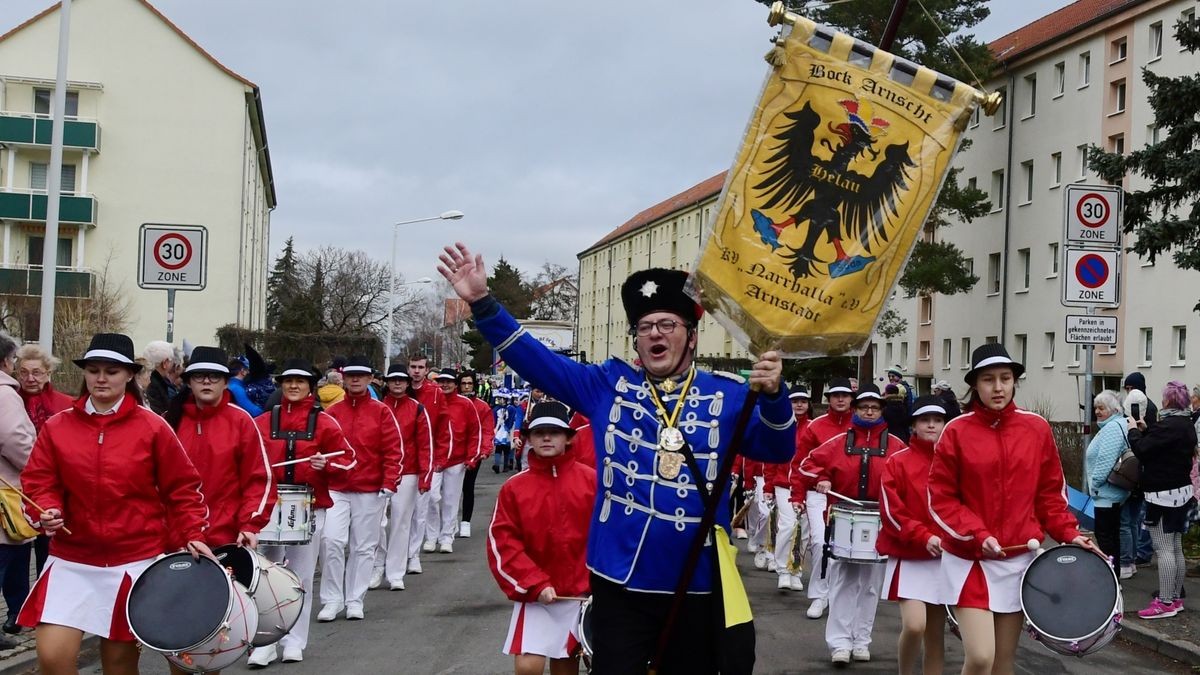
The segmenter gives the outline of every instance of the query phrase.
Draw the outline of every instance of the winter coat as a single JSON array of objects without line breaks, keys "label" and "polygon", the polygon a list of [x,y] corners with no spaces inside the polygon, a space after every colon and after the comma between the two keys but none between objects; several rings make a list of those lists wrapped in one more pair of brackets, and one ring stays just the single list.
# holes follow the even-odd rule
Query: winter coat
[{"label": "winter coat", "polygon": [[168,407],[170,399],[174,397],[177,389],[162,374],[155,370],[150,373],[150,382],[143,393],[146,405],[156,414],[161,415],[165,413]]},{"label": "winter coat", "polygon": [[[328,483],[331,475],[347,471],[356,465],[356,452],[347,440],[338,422],[326,412],[318,411],[313,441],[296,441],[294,456],[289,458],[287,454],[287,444],[285,439],[271,439],[271,427],[272,409],[255,419],[267,452],[268,459],[271,465],[291,459],[299,459],[343,450],[341,455],[328,458],[323,470],[314,470],[307,461],[285,467],[272,467],[274,484],[307,485],[314,489],[314,506],[318,509],[330,508],[333,504],[329,491]],[[280,411],[279,429],[283,431],[303,431],[307,429],[309,412],[317,402],[310,396],[296,403],[285,401],[278,407]]]},{"label": "winter coat", "polygon": [[932,444],[915,436],[908,447],[889,457],[885,463],[882,476],[881,503],[882,522],[875,547],[880,554],[901,559],[933,559],[926,547],[931,535],[942,537],[927,507],[928,476],[934,452]]},{"label": "winter coat", "polygon": [[910,414],[910,408],[902,399],[887,399],[882,412],[883,417],[886,421],[890,434],[906,444],[908,443],[911,425]]},{"label": "winter coat", "polygon": [[276,499],[265,448],[259,431],[254,421],[244,409],[232,404],[230,393],[226,392],[221,401],[214,407],[198,407],[194,400],[186,401],[176,434],[201,478],[201,490],[209,510],[209,527],[205,543],[216,546],[234,543],[240,531],[258,533],[269,521]]},{"label": "winter coat", "polygon": [[587,538],[597,487],[596,471],[575,461],[570,446],[564,454],[545,459],[530,450],[528,460],[529,468],[508,479],[500,488],[488,536],[487,557],[492,574],[507,597],[516,602],[534,602],[543,589],[552,586],[558,596],[579,596],[589,594],[589,574],[586,565]]},{"label": "winter coat", "polygon": [[227,390],[232,398],[233,403],[244,410],[253,418],[262,414],[263,410],[250,399],[243,381],[237,378],[229,378]]},{"label": "winter coat", "polygon": [[1060,458],[1048,423],[1037,414],[1019,409],[1011,403],[999,413],[979,405],[948,423],[936,445],[929,478],[930,511],[943,533],[942,545],[945,550],[961,558],[976,560],[983,558],[982,544],[989,537],[995,537],[1001,547],[1023,545],[1031,539],[1042,540],[1047,532],[1058,542],[1069,542],[1079,535],[1077,521],[1069,510]]},{"label": "winter coat", "polygon": [[791,489],[793,477],[802,462],[807,456],[808,452],[800,453],[800,442],[803,432],[811,422],[807,415],[796,418],[796,453],[791,462],[779,464],[766,464],[766,488],[767,494],[774,494],[775,488]]},{"label": "winter coat", "polygon": [[953,391],[945,390],[938,393],[946,413],[945,418],[947,422],[957,417],[962,414],[961,408],[957,398]]},{"label": "winter coat", "polygon": [[1188,416],[1167,414],[1160,417],[1157,424],[1143,432],[1135,428],[1128,431],[1128,442],[1141,464],[1140,490],[1146,493],[1170,490],[1191,484],[1190,473],[1197,444],[1196,431]]},{"label": "winter coat", "polygon": [[1108,482],[1108,476],[1119,458],[1129,446],[1126,439],[1127,418],[1117,412],[1099,424],[1098,430],[1085,451],[1085,471],[1088,478],[1088,493],[1093,499],[1095,505],[1101,507],[1120,506],[1128,497],[1130,492]]},{"label": "winter coat", "polygon": [[445,397],[443,407],[434,433],[435,451],[435,471],[442,471],[450,467],[465,463],[479,453],[481,449],[479,438],[481,429],[476,408],[467,398],[456,393]]},{"label": "winter coat", "polygon": [[323,409],[327,410],[333,406],[341,402],[346,396],[345,390],[339,385],[328,383],[317,388],[316,395]]},{"label": "winter coat", "polygon": [[47,382],[42,391],[36,394],[30,394],[19,388],[18,392],[23,402],[25,410],[33,424],[38,433],[46,421],[52,416],[64,410],[70,409],[75,399],[54,389],[51,383]]},{"label": "winter coat", "polygon": [[[50,541],[50,554],[65,560],[97,566],[115,566],[152,558],[167,551],[171,541],[205,541],[208,510],[201,493],[200,477],[170,426],[161,417],[137,404],[132,396],[126,395],[113,414],[89,414],[85,408],[88,396],[79,397],[71,410],[51,417],[44,426],[22,475],[25,493],[44,510],[59,509],[71,535],[60,530]],[[40,516],[35,508],[27,505],[27,513],[35,522]]]},{"label": "winter coat", "polygon": [[414,399],[406,395],[398,398],[389,394],[384,397],[383,402],[392,412],[398,424],[405,452],[402,460],[401,475],[418,475],[418,490],[423,493],[430,489],[433,469],[433,439],[431,422],[425,408]]},{"label": "winter coat", "polygon": [[831,438],[843,433],[850,428],[853,415],[852,409],[840,414],[831,410],[814,419],[802,430],[798,432],[795,455],[792,460],[797,470],[791,472],[791,494],[790,498],[793,503],[805,504],[808,483],[799,468],[812,451]]},{"label": "winter coat", "polygon": [[[20,487],[20,475],[29,460],[37,433],[35,426],[26,412],[25,405],[19,393],[20,389],[17,381],[5,372],[0,371],[0,477],[15,487]],[[18,544],[23,542],[10,540],[0,528],[0,544]]]},{"label": "winter coat", "polygon": [[475,396],[471,396],[467,399],[473,404],[477,414],[477,423],[480,427],[478,437],[478,449],[475,455],[470,458],[467,463],[469,468],[477,468],[483,460],[493,454],[495,447],[495,421],[490,407],[486,402]]},{"label": "winter coat", "polygon": [[[819,481],[830,480],[832,490],[848,497],[879,502],[883,469],[887,458],[903,449],[906,445],[888,433],[886,423],[869,428],[854,424],[850,429],[829,439],[811,453],[801,464],[797,472],[803,491],[813,490]],[[852,431],[854,435],[854,446],[858,448],[868,447],[877,450],[883,441],[880,435],[887,435],[884,456],[869,456],[865,496],[859,490],[862,456],[848,454],[846,450],[847,436]],[[836,504],[839,500],[831,495],[828,500],[829,505]]]},{"label": "winter coat", "polygon": [[337,421],[356,455],[356,465],[344,471],[330,474],[328,486],[331,491],[365,493],[376,492],[385,489],[395,491],[399,483],[405,449],[396,419],[388,406],[371,398],[367,392],[360,395],[347,394],[343,401],[328,409],[327,413]]},{"label": "winter coat", "polygon": [[1154,402],[1153,398],[1148,395],[1146,391],[1146,383],[1144,375],[1139,372],[1132,372],[1126,376],[1122,386],[1129,386],[1147,395],[1146,409],[1140,411],[1143,419],[1148,427],[1154,426],[1158,421],[1158,408]]}]

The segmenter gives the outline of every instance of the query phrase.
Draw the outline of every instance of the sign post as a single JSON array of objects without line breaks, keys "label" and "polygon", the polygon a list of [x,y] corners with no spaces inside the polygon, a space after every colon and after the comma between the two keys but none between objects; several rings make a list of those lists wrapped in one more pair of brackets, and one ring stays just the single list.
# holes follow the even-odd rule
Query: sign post
[{"label": "sign post", "polygon": [[175,294],[177,290],[199,291],[205,289],[207,278],[207,230],[202,226],[157,224],[146,223],[141,226],[139,239],[138,272],[138,286],[144,289],[162,289],[167,291],[167,342],[173,343]]}]

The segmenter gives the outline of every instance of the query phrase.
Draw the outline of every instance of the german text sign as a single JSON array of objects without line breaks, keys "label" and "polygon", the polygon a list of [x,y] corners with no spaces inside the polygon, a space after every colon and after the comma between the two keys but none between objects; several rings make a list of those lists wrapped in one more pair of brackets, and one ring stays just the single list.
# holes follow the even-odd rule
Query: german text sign
[{"label": "german text sign", "polygon": [[1119,187],[1090,185],[1067,185],[1065,193],[1065,227],[1064,244],[1068,246],[1075,245],[1104,246],[1119,246],[1121,232],[1123,191]]},{"label": "german text sign", "polygon": [[1078,315],[1066,315],[1065,341],[1069,344],[1112,345],[1117,345],[1118,319],[1114,316]]},{"label": "german text sign", "polygon": [[1062,302],[1064,306],[1094,307],[1115,307],[1119,305],[1119,275],[1120,252],[1116,250],[1066,248],[1064,257],[1065,267]]},{"label": "german text sign", "polygon": [[207,230],[201,226],[154,224],[148,223],[142,225],[140,232],[138,262],[139,266],[138,285],[145,289],[190,290],[203,290],[206,286]]}]

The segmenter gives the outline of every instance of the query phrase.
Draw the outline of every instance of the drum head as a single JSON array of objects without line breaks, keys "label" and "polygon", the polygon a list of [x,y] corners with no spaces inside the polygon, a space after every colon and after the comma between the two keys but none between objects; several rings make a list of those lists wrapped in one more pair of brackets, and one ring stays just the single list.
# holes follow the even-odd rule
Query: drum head
[{"label": "drum head", "polygon": [[256,587],[258,569],[255,560],[255,554],[248,549],[234,544],[229,544],[214,549],[213,553],[224,567],[230,570],[234,579],[243,586],[252,594]]},{"label": "drum head", "polygon": [[1112,569],[1104,559],[1089,550],[1073,545],[1062,545],[1050,549],[1035,559],[1023,575],[1021,589],[1021,601],[1027,619],[1039,631],[1051,637],[1067,640],[1082,639],[1095,633],[1111,622],[1117,603],[1118,586]]},{"label": "drum head", "polygon": [[210,637],[225,620],[230,604],[230,584],[225,572],[217,563],[207,558],[194,559],[189,552],[168,555],[153,563],[136,581],[130,591],[127,607],[129,624],[136,637],[150,648],[164,652],[182,651],[202,643]]}]

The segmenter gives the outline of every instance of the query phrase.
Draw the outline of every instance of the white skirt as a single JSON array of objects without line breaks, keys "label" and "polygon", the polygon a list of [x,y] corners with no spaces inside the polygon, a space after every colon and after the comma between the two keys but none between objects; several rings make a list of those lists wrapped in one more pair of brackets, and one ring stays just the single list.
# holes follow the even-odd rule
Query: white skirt
[{"label": "white skirt", "polygon": [[900,559],[892,556],[887,559],[883,589],[884,599],[893,601],[904,600],[917,600],[932,604],[944,604],[944,594],[940,569],[941,561],[937,559]]},{"label": "white skirt", "polygon": [[[942,586],[947,595],[943,598],[946,604],[970,608],[987,609],[996,613],[1012,613],[1022,611],[1020,595],[1021,577],[1035,557],[1034,552],[1028,551],[1022,554],[1002,559],[991,559],[976,561],[965,559],[943,552],[940,569]],[[972,577],[972,568],[977,564],[982,568],[982,579],[978,574]]]},{"label": "white skirt", "polygon": [[579,646],[577,627],[581,601],[560,601],[547,605],[535,602],[515,603],[503,652],[510,655],[532,654],[561,659],[571,657]]},{"label": "white skirt", "polygon": [[141,573],[155,561],[157,557],[113,567],[102,567],[73,562],[50,556],[22,608],[18,620],[19,625],[35,628],[40,623],[68,626],[115,641],[131,642],[135,639],[130,630],[126,614],[126,602],[130,589]]}]

